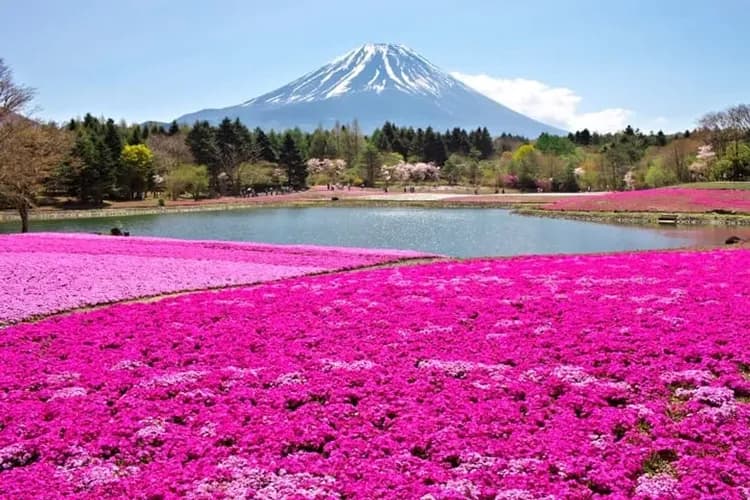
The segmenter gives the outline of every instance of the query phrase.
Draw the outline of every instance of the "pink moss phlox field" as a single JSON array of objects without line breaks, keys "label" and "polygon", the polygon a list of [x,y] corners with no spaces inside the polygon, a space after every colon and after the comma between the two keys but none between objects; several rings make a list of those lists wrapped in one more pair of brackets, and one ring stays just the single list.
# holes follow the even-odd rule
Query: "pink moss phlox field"
[{"label": "pink moss phlox field", "polygon": [[154,238],[114,237],[80,234],[33,233],[33,234],[0,236],[0,274],[3,284],[0,290],[0,324],[78,307],[181,291],[268,281],[291,276],[365,266],[403,259],[425,256],[416,252],[332,247],[290,246],[213,241],[189,241]]},{"label": "pink moss phlox field", "polygon": [[675,188],[661,188],[639,191],[615,192],[606,194],[565,198],[545,205],[544,209],[566,211],[610,211],[643,212],[653,211],[662,212],[688,212],[698,213],[719,210],[742,213],[750,213],[750,190],[730,190]]},{"label": "pink moss phlox field", "polygon": [[444,263],[291,279],[248,288],[190,294],[151,303],[131,303],[5,328],[0,348],[0,491],[13,498],[47,498],[72,494],[88,499],[109,496],[147,498],[487,498],[510,499],[569,498],[749,498],[750,474],[750,249],[697,252],[653,252],[598,256],[536,257]]}]

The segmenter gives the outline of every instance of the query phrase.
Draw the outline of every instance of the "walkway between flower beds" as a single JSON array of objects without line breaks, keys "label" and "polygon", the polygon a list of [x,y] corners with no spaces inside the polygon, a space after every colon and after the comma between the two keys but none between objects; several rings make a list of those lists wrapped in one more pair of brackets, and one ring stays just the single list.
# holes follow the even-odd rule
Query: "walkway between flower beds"
[{"label": "walkway between flower beds", "polygon": [[266,282],[288,277],[358,268],[432,256],[427,254],[409,251],[332,247],[276,245],[214,241],[190,241],[156,238],[127,238],[80,234],[50,233],[0,236],[0,275],[4,281],[0,292],[0,325],[83,307],[186,291]]}]

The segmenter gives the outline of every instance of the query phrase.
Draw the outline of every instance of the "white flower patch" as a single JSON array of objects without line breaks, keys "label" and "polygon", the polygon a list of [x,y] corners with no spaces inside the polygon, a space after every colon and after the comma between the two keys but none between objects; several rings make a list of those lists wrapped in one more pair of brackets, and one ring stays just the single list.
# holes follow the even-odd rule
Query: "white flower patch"
[{"label": "white flower patch", "polygon": [[509,334],[505,333],[489,333],[485,335],[486,340],[499,340],[507,338]]},{"label": "white flower patch", "polygon": [[61,399],[68,399],[78,397],[82,397],[87,395],[87,390],[82,387],[75,386],[73,387],[68,387],[56,390],[51,396],[50,401]]},{"label": "white flower patch", "polygon": [[521,381],[528,382],[541,383],[545,378],[534,369],[529,369],[521,373],[519,378]]},{"label": "white flower patch", "polygon": [[295,498],[305,498],[310,499],[340,497],[332,488],[335,483],[335,478],[327,475],[314,475],[307,473],[288,473],[284,468],[276,472],[271,472],[250,466],[247,460],[237,457],[230,457],[218,464],[217,468],[229,472],[230,479],[202,480],[187,498],[212,498],[219,495],[235,499],[257,498],[270,499]]},{"label": "white flower patch", "polygon": [[336,360],[324,359],[320,361],[324,365],[324,369],[331,370],[358,371],[372,369],[376,364],[369,360],[358,360],[349,362]]},{"label": "white flower patch", "polygon": [[553,369],[552,374],[562,381],[575,386],[585,386],[593,383],[597,381],[596,378],[586,373],[584,369],[578,366],[570,365],[561,365]]},{"label": "white flower patch", "polygon": [[443,334],[449,334],[453,332],[453,326],[440,326],[438,325],[430,324],[427,326],[423,327],[415,332],[420,335]]},{"label": "white flower patch", "polygon": [[16,443],[0,448],[0,471],[7,470],[17,465],[24,465],[32,461],[35,455],[35,451],[29,448],[24,443]]},{"label": "white flower patch", "polygon": [[231,365],[221,369],[231,378],[236,379],[240,379],[244,378],[249,375],[250,376],[257,377],[264,367],[251,368],[247,368],[232,366]]},{"label": "white flower patch", "polygon": [[184,383],[193,383],[208,373],[207,371],[191,370],[186,371],[169,373],[156,376],[139,384],[142,387],[169,386]]},{"label": "white flower patch", "polygon": [[639,418],[645,418],[654,415],[654,411],[642,404],[630,404],[625,407],[636,412]]},{"label": "white flower patch", "polygon": [[658,474],[656,475],[643,475],[638,478],[635,494],[645,496],[651,498],[659,498],[663,496],[669,496],[676,495],[678,482],[674,477],[666,474]]},{"label": "white flower patch", "polygon": [[410,303],[414,303],[429,304],[435,302],[432,298],[424,296],[418,295],[406,295],[398,299],[401,302]]},{"label": "white flower patch", "polygon": [[208,422],[199,428],[198,434],[202,437],[205,438],[211,438],[217,436],[217,427],[216,423],[211,422]]},{"label": "white flower patch", "polygon": [[705,385],[715,378],[712,373],[706,370],[688,369],[690,370],[674,371],[669,371],[665,372],[660,375],[660,380],[667,384],[684,383],[682,384]]},{"label": "white flower patch", "polygon": [[156,440],[162,436],[166,431],[165,423],[162,419],[156,418],[148,418],[140,421],[141,428],[134,434],[138,439],[149,442]]},{"label": "white flower patch", "polygon": [[303,374],[295,371],[283,374],[277,377],[274,381],[272,385],[277,386],[281,386],[303,384],[307,382],[307,381]]},{"label": "white flower patch", "polygon": [[440,486],[444,492],[458,494],[465,498],[478,498],[480,494],[480,489],[474,483],[467,479],[458,479],[454,480],[450,480]]},{"label": "white flower patch", "polygon": [[506,468],[499,472],[502,477],[512,475],[524,475],[534,471],[538,467],[542,464],[541,460],[530,458],[515,458],[508,461]]},{"label": "white flower patch", "polygon": [[500,364],[494,365],[478,362],[455,360],[446,360],[428,359],[418,361],[417,367],[421,369],[438,369],[453,377],[461,377],[474,370],[481,370],[489,372],[492,379],[499,380],[505,379],[501,372],[506,371],[510,367]]},{"label": "white flower patch", "polygon": [[110,370],[114,371],[125,370],[134,370],[146,365],[143,363],[137,360],[124,359],[111,366]]},{"label": "white flower patch", "polygon": [[553,500],[555,497],[551,495],[543,497],[540,497],[526,490],[520,489],[504,489],[497,492],[495,496],[495,500]]},{"label": "white flower patch", "polygon": [[46,377],[46,382],[49,384],[68,384],[72,382],[77,382],[80,378],[80,373],[68,371],[64,371],[59,373],[51,374]]},{"label": "white flower patch", "polygon": [[95,465],[86,470],[80,478],[78,486],[83,489],[91,489],[101,485],[117,482],[120,478],[132,475],[138,472],[138,468],[134,466],[124,467],[120,467],[114,464],[108,463],[101,465]]},{"label": "white flower patch", "polygon": [[458,467],[454,468],[456,472],[468,473],[477,470],[491,467],[497,463],[497,458],[480,454],[475,452],[470,452],[464,458],[462,455],[462,460]]},{"label": "white flower patch", "polygon": [[503,319],[496,322],[493,326],[495,328],[503,328],[508,329],[522,326],[524,323],[520,320]]},{"label": "white flower patch", "polygon": [[608,440],[606,435],[600,434],[590,434],[589,436],[590,442],[593,447],[597,449],[602,450],[606,448],[608,444]]}]

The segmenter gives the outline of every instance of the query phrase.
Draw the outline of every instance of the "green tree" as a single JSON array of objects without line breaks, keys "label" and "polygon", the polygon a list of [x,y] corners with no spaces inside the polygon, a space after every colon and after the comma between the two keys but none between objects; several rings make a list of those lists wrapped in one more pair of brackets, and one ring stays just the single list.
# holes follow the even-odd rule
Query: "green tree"
[{"label": "green tree", "polygon": [[423,141],[423,160],[427,162],[432,162],[438,165],[443,165],[447,158],[446,147],[440,134],[436,134],[430,126],[425,131]]},{"label": "green tree", "polygon": [[118,185],[123,188],[127,199],[142,199],[147,191],[153,186],[153,164],[154,156],[151,150],[144,144],[135,144],[131,145],[127,145],[123,148],[119,162],[120,166],[117,177]]},{"label": "green tree", "polygon": [[381,156],[376,146],[370,142],[367,142],[362,153],[362,159],[361,163],[364,170],[363,175],[365,183],[368,187],[373,187],[375,184],[375,179],[380,168],[381,164]]},{"label": "green tree", "polygon": [[168,135],[171,136],[178,134],[180,131],[180,129],[176,121],[172,121],[169,128],[167,132]]},{"label": "green tree", "polygon": [[206,121],[195,122],[195,124],[186,137],[186,142],[193,156],[198,163],[207,167],[209,178],[209,190],[212,194],[218,192],[219,182],[218,177],[220,172],[219,168],[219,155],[216,143],[215,133],[213,127]]},{"label": "green tree", "polygon": [[284,136],[279,160],[279,164],[285,169],[290,187],[295,190],[305,189],[307,180],[307,166],[303,159],[298,147],[291,133],[287,132]]},{"label": "green tree", "polygon": [[645,175],[645,182],[649,187],[656,188],[675,184],[679,181],[672,171],[664,168],[660,163],[652,163],[648,168]]},{"label": "green tree", "polygon": [[449,185],[455,185],[459,183],[461,179],[465,174],[466,166],[466,158],[456,153],[452,153],[445,162],[441,170],[441,176],[446,179]]},{"label": "green tree", "polygon": [[575,144],[568,138],[544,133],[540,135],[535,144],[535,148],[544,153],[554,154],[560,156],[572,154],[575,150]]},{"label": "green tree", "polygon": [[265,161],[274,163],[278,161],[277,154],[269,137],[260,128],[256,128],[254,131],[255,144],[259,155],[259,159]]},{"label": "green tree", "polygon": [[183,164],[175,168],[166,175],[166,188],[172,200],[177,200],[182,193],[189,193],[197,201],[203,193],[207,191],[208,187],[208,169],[204,166],[189,164]]}]

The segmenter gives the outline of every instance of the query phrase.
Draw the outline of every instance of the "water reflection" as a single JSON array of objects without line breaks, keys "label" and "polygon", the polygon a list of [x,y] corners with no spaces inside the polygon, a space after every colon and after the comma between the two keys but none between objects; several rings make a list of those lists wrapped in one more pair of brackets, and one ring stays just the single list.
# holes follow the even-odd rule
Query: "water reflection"
[{"label": "water reflection", "polygon": [[[111,227],[119,226],[135,235],[159,236],[192,239],[209,239],[265,242],[412,249],[462,257],[502,255],[595,252],[717,245],[733,234],[750,239],[750,227],[701,226],[692,228],[619,226],[559,219],[519,216],[502,209],[357,208],[264,208],[219,212],[155,215],[118,218],[32,222],[32,231],[67,231],[108,232]],[[14,224],[2,224],[0,232],[17,231]]]}]

